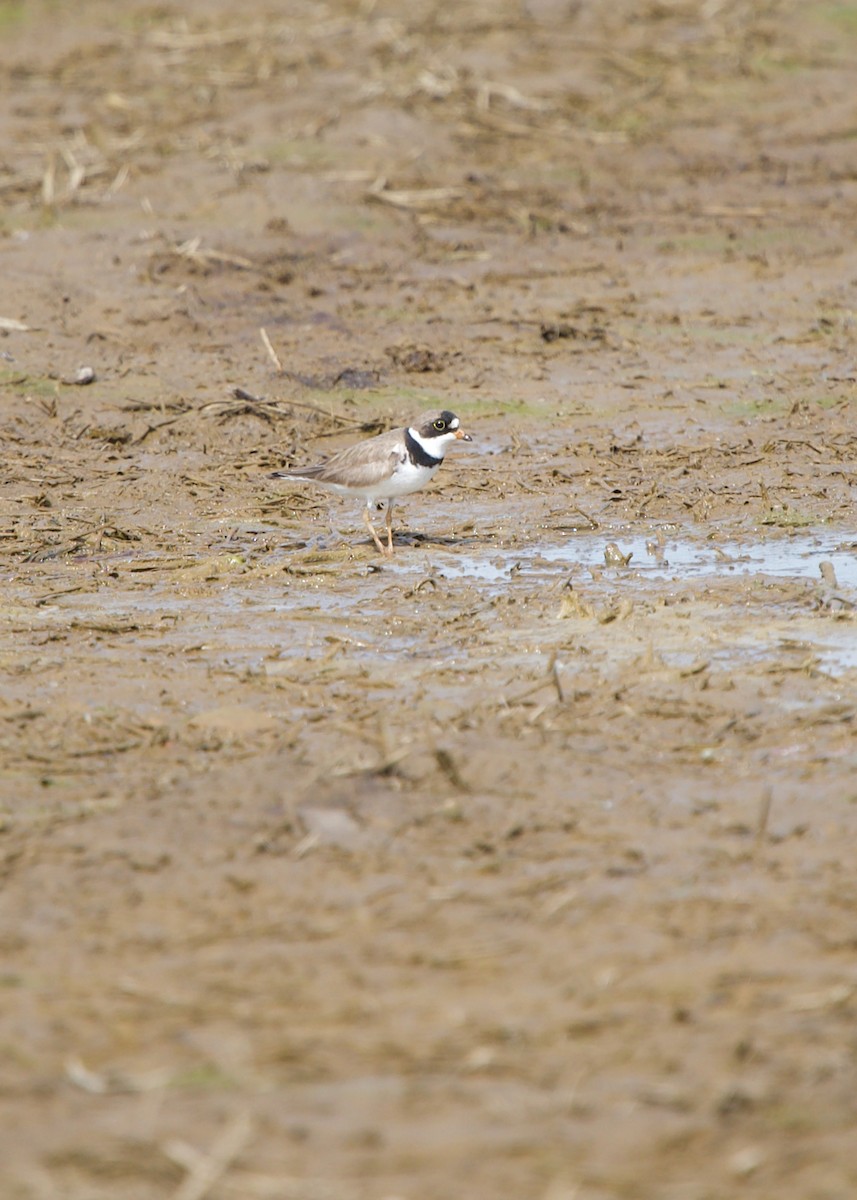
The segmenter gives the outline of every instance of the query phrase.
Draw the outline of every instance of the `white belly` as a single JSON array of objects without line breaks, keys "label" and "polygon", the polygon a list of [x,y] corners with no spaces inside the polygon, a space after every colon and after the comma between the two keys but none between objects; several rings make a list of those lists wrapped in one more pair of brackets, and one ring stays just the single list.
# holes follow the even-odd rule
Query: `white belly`
[{"label": "white belly", "polygon": [[409,494],[422,488],[428,484],[435,474],[439,465],[430,467],[413,464],[409,457],[405,457],[404,461],[397,469],[385,486],[385,490],[381,493],[375,493],[381,498],[392,498]]},{"label": "white belly", "polygon": [[393,474],[385,481],[364,487],[357,487],[332,484],[327,484],[333,490],[346,495],[366,497],[367,501],[390,499],[407,495],[419,490],[428,484],[436,472],[439,465],[430,467],[413,464],[408,456],[404,456],[404,462],[400,463]]}]

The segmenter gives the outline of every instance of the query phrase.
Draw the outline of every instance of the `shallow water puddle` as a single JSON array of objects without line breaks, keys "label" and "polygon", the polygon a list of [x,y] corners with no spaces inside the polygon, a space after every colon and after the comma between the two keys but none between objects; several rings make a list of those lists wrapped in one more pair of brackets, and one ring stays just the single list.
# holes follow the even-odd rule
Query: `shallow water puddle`
[{"label": "shallow water puddle", "polygon": [[[448,579],[470,578],[489,582],[506,580],[514,573],[543,572],[548,564],[574,569],[583,567],[609,571],[618,578],[685,579],[740,575],[766,575],[784,578],[821,580],[820,563],[831,562],[838,587],[857,588],[857,543],[844,542],[841,535],[822,536],[811,534],[751,543],[728,541],[720,543],[697,543],[667,540],[662,546],[653,538],[609,533],[575,536],[562,546],[530,546],[481,554],[433,554],[432,558],[441,573]],[[608,563],[604,557],[608,546],[615,546],[627,562]]]},{"label": "shallow water puddle", "polygon": [[[57,604],[38,609],[39,622],[93,621],[95,616],[139,620],[140,636],[182,655],[200,655],[231,669],[259,667],[263,662],[315,661],[326,658],[338,644],[359,657],[390,658],[413,654],[413,632],[400,618],[411,612],[409,599],[428,582],[449,584],[456,592],[471,585],[487,600],[511,589],[522,592],[556,588],[568,581],[588,592],[650,599],[663,594],[663,584],[703,579],[734,580],[744,603],[747,581],[759,578],[801,581],[818,585],[819,604],[846,612],[857,600],[857,545],[836,534],[803,534],[753,542],[725,541],[721,543],[660,539],[616,529],[568,538],[563,544],[467,547],[457,551],[432,546],[402,547],[391,562],[347,562],[294,582],[288,576],[229,573],[204,594],[191,594],[163,578],[130,592],[122,585],[61,598]],[[730,635],[727,647],[706,650],[716,658],[748,660],[778,654],[783,638],[795,636],[821,669],[836,673],[857,667],[857,643],[851,621],[817,621],[802,590],[798,613],[780,605],[769,621],[763,617],[745,637]],[[443,649],[430,640],[427,651],[435,656]],[[829,563],[833,571],[822,577],[821,563]],[[728,616],[729,600],[717,610]]]},{"label": "shallow water puddle", "polygon": [[[514,582],[548,582],[558,577],[585,584],[587,579],[633,595],[635,586],[696,580],[734,580],[736,584],[756,578],[818,584],[819,601],[844,612],[857,602],[857,543],[842,538],[841,534],[804,534],[754,542],[725,541],[720,543],[664,540],[610,531],[573,537],[563,545],[521,547],[494,551],[489,555],[435,553],[430,558],[438,575],[452,581],[472,580],[483,588],[505,588]],[[801,627],[799,642],[819,669],[836,675],[857,666],[857,642],[851,622],[824,622],[823,627],[814,623]],[[773,616],[770,622],[762,620],[751,632],[713,654],[719,661],[761,659],[783,652],[784,632]],[[776,615],[781,619],[785,614],[781,608]]]}]

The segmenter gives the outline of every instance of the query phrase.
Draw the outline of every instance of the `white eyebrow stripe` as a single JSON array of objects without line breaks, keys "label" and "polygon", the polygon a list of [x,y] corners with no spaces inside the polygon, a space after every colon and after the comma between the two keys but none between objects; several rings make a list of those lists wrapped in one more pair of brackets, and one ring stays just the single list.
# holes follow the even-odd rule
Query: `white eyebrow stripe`
[{"label": "white eyebrow stripe", "polygon": [[449,424],[449,428],[452,429],[458,428],[460,424],[459,418],[455,417]]}]

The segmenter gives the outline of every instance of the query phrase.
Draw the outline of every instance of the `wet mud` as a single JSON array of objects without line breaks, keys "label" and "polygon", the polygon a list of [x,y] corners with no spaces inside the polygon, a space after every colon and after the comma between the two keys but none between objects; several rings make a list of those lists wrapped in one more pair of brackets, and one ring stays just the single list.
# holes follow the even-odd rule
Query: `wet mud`
[{"label": "wet mud", "polygon": [[[763,3],[383,5],[347,4],[110,4],[0,3],[0,435],[3,444],[0,747],[0,1193],[18,1200],[363,1200],[530,1197],[548,1200],[850,1199],[855,1193],[857,722],[857,536],[855,526],[854,6]],[[379,556],[352,501],[268,477],[441,406],[457,412],[474,442],[454,447],[431,486],[395,506],[395,555]]]}]

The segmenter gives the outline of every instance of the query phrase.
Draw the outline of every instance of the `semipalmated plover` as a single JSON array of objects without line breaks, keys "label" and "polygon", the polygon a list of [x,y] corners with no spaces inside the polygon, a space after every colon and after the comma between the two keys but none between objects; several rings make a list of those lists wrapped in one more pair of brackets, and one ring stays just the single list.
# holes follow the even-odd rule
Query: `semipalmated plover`
[{"label": "semipalmated plover", "polygon": [[[472,441],[471,437],[462,431],[459,418],[452,412],[446,410],[424,414],[407,427],[393,430],[346,448],[317,465],[274,472],[270,478],[317,483],[340,494],[365,497],[364,521],[379,551],[387,556],[393,553],[391,514],[395,499],[420,490],[430,481],[441,464],[448,448],[456,440]],[[386,548],[375,531],[370,515],[373,504],[387,499],[386,514],[387,543]]]}]

